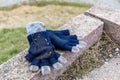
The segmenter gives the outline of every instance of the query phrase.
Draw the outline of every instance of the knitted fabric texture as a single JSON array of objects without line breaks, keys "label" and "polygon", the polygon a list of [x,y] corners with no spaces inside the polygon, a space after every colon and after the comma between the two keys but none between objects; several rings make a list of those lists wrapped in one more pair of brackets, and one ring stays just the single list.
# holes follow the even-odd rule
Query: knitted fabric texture
[{"label": "knitted fabric texture", "polygon": [[71,51],[73,46],[76,46],[78,44],[78,40],[76,35],[70,35],[70,34],[69,30],[47,30],[45,31],[37,32],[33,34],[28,35],[28,37],[27,37],[29,42],[30,48],[29,47],[28,53],[25,58],[30,62],[31,62],[31,65],[36,65],[40,67],[43,66],[47,66],[45,65],[49,66],[54,64],[59,61],[58,60],[58,59],[60,56],[60,54],[56,52],[55,53],[55,48],[57,49]]}]

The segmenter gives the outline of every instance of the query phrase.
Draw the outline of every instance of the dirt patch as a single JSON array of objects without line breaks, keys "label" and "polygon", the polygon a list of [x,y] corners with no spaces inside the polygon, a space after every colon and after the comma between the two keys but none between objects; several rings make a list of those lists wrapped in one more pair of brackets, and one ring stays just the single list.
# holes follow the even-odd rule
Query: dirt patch
[{"label": "dirt patch", "polygon": [[44,22],[49,27],[47,28],[52,28],[52,29],[62,25],[67,22],[70,18],[74,18],[73,17],[78,15],[84,12],[87,8],[82,7],[84,8],[79,7],[67,6],[53,5],[49,5],[40,7],[34,6],[25,5],[20,7],[19,7],[9,11],[8,9],[8,11],[4,11],[0,10],[0,29],[3,28],[12,28],[21,27],[25,27],[25,25],[29,22],[34,21],[38,21],[36,20]]}]

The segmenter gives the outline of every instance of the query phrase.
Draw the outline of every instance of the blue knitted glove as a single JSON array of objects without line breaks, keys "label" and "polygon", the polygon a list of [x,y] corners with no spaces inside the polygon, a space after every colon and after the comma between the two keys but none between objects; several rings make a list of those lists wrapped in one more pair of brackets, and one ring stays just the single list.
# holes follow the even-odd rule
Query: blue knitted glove
[{"label": "blue knitted glove", "polygon": [[50,31],[48,32],[52,43],[55,47],[57,49],[65,50],[70,51],[75,53],[79,52],[79,48],[75,45],[79,44],[79,41],[78,41],[76,36],[74,35],[68,36],[70,35],[66,36],[65,35],[61,36],[59,34],[59,36],[54,34],[52,31]]},{"label": "blue knitted glove", "polygon": [[78,40],[76,35],[70,35],[69,30],[61,30],[57,31],[47,30],[44,28],[44,24],[40,22],[32,22],[27,25],[27,29],[28,37],[27,36],[30,46],[30,47],[28,51],[28,53],[25,57],[30,63],[31,61],[30,70],[33,71],[38,71],[40,67],[43,75],[50,74],[51,71],[50,66],[53,66],[53,68],[57,69],[57,70],[62,68],[62,64],[60,63],[64,63],[64,64],[68,61],[58,53],[54,51],[54,46],[58,49],[65,50],[73,52],[79,52],[79,47],[82,47],[77,44],[79,44],[79,40]]},{"label": "blue knitted glove", "polygon": [[35,72],[37,72],[41,67],[41,71],[42,75],[46,75],[51,73],[50,64],[48,60],[46,59],[40,60],[42,59],[37,58],[39,59],[35,58],[31,63],[30,68],[29,66],[30,71]]},{"label": "blue knitted glove", "polygon": [[[50,37],[51,36],[51,40],[52,38],[51,42],[52,40],[52,44],[54,44],[55,48],[58,49],[70,51],[75,53],[79,52],[79,49],[86,47],[87,44],[83,41],[79,41],[76,35],[70,35],[70,34],[69,30],[46,30],[49,32]],[[51,35],[50,36],[50,34],[53,34]]]},{"label": "blue knitted glove", "polygon": [[41,58],[39,56],[37,57],[32,61],[29,69],[31,70],[29,71],[35,72],[39,70],[41,67],[41,71],[42,75],[46,75],[51,73],[50,65],[51,67],[52,65],[54,69],[58,70],[62,68],[64,66],[60,63],[66,64],[67,62],[67,60],[62,56],[58,53],[57,52],[53,52],[50,56],[49,58],[43,59],[42,60],[38,58]]},{"label": "blue knitted glove", "polygon": [[[49,69],[50,63],[44,58],[45,59],[42,58],[41,60],[41,55],[39,56],[32,59],[34,60],[30,61],[31,63],[29,69],[31,70],[29,71],[36,72],[41,68],[43,68],[43,66],[47,67],[48,70],[47,73],[43,71],[42,70],[42,74],[48,74],[48,71],[50,74],[50,67]],[[29,56],[28,57],[29,59]]]},{"label": "blue knitted glove", "polygon": [[65,30],[46,30],[53,33],[56,35],[61,36],[66,36],[70,35],[70,31],[67,29]]},{"label": "blue knitted glove", "polygon": [[40,59],[33,59],[31,62],[31,64],[29,68],[29,70],[33,72],[37,72],[39,70],[41,61]]}]

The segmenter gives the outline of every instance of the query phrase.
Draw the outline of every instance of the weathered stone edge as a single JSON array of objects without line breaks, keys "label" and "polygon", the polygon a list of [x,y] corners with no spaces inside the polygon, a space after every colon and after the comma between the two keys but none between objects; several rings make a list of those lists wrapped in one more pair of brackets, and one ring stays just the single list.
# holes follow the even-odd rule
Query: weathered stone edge
[{"label": "weathered stone edge", "polygon": [[[101,16],[97,16],[97,15],[90,12],[89,11],[88,9],[85,13],[85,15],[91,16],[99,19],[104,22],[104,29],[103,27],[104,30],[111,39],[116,43],[120,45],[120,25],[117,23],[111,21],[111,20],[104,18],[99,17]],[[90,8],[90,10],[93,9],[94,9],[95,8]],[[110,9],[114,9],[112,8],[110,8],[109,6]],[[93,6],[94,7],[97,5]],[[108,9],[108,5],[107,7]],[[103,4],[103,6],[104,6],[104,5]],[[117,10],[117,9],[116,8],[116,10]],[[94,11],[95,10],[93,10],[93,11]],[[119,10],[118,9],[118,11],[119,11]],[[106,12],[106,14],[107,14],[107,13]],[[116,14],[116,16],[117,16],[117,15]]]},{"label": "weathered stone edge", "polygon": [[39,75],[41,74],[35,74],[37,75],[33,76],[34,77],[29,80],[54,80],[59,76],[65,71],[66,71],[71,64],[81,55],[82,55],[83,52],[94,44],[98,41],[103,31],[103,25],[102,23],[99,27],[88,35],[83,38],[82,40],[86,42],[87,42],[88,46],[86,48],[82,49],[81,50],[79,53],[80,54],[70,54],[69,56],[69,53],[67,53],[64,55],[67,59],[68,61],[72,61],[70,62],[63,66],[65,67],[63,69],[59,71],[54,71],[53,69],[53,71],[50,75],[44,76]]}]

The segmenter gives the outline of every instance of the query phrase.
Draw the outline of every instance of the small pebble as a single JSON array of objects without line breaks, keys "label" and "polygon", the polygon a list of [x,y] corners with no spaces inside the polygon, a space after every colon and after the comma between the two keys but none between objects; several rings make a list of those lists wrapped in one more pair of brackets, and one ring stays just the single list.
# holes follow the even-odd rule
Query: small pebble
[{"label": "small pebble", "polygon": [[117,54],[117,57],[120,58],[120,54]]},{"label": "small pebble", "polygon": [[120,49],[118,48],[116,48],[115,51],[118,52],[120,51]]},{"label": "small pebble", "polygon": [[115,52],[114,55],[116,57],[120,57],[120,52]]},{"label": "small pebble", "polygon": [[110,54],[109,57],[112,58],[113,56],[114,55]]},{"label": "small pebble", "polygon": [[107,64],[108,64],[109,60],[110,59],[105,59],[104,63]]},{"label": "small pebble", "polygon": [[103,63],[108,64],[109,59],[106,59],[102,58],[101,60]]},{"label": "small pebble", "polygon": [[110,61],[108,60],[110,59],[105,59],[106,62]]},{"label": "small pebble", "polygon": [[109,63],[105,61],[104,63],[107,64]]}]

